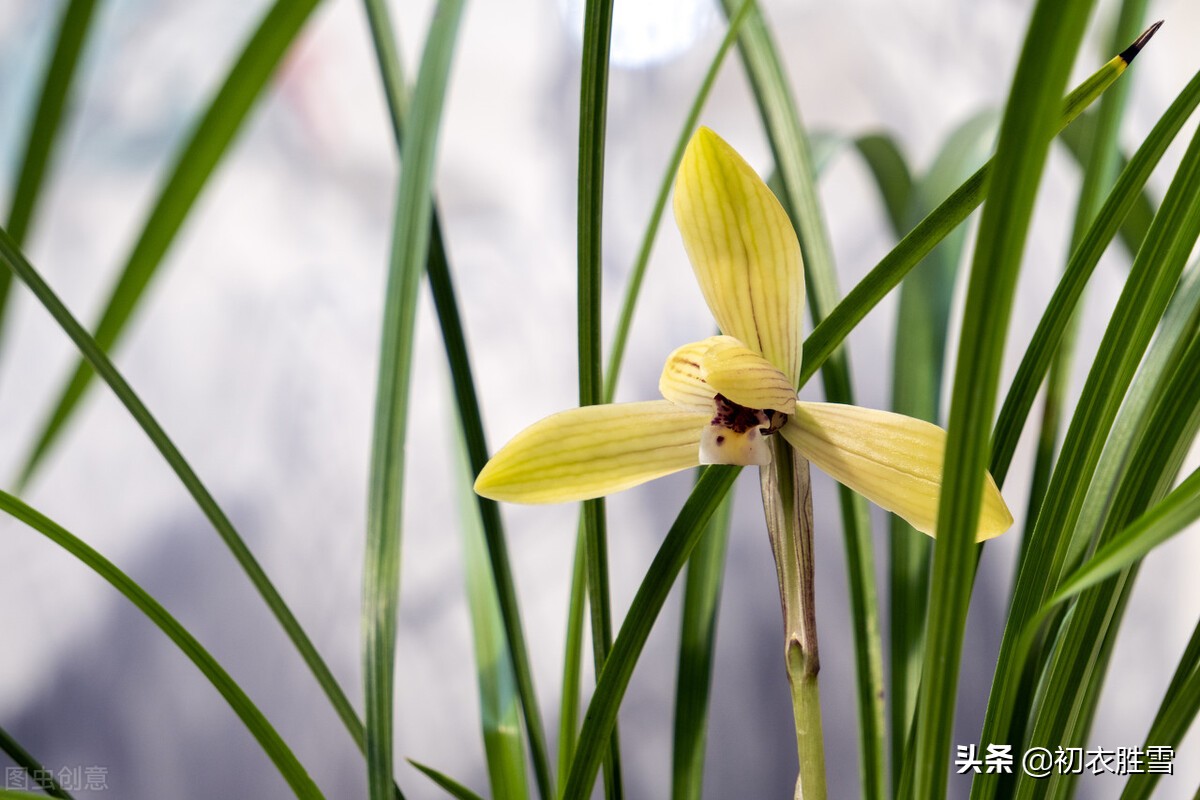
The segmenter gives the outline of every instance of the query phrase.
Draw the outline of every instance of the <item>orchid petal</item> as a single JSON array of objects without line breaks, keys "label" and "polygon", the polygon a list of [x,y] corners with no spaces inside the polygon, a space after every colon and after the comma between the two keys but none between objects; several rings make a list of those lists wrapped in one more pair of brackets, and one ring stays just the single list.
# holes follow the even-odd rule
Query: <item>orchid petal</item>
[{"label": "orchid petal", "polygon": [[752,409],[772,409],[789,415],[795,406],[796,392],[786,376],[765,359],[731,336],[715,336],[685,345],[672,352],[665,363],[659,385],[663,397],[683,407],[697,411],[712,410],[714,396],[721,394],[738,405]]},{"label": "orchid petal", "polygon": [[686,468],[698,466],[699,440],[712,414],[684,410],[667,401],[645,402],[588,406],[558,413],[539,421],[519,433],[486,464],[475,482],[475,492],[495,500],[522,503],[558,503],[590,499],[610,494]]},{"label": "orchid petal", "polygon": [[690,140],[675,182],[674,207],[678,227],[704,296],[723,333],[733,336],[781,370],[794,386],[799,374],[801,359],[801,321],[804,303],[803,265],[798,240],[786,212],[759,176],[729,145],[709,129],[701,127]]},{"label": "orchid petal", "polygon": [[754,409],[771,409],[790,415],[793,411],[796,403],[796,393],[793,383],[766,359],[747,348],[734,337],[720,336],[705,340],[712,343],[700,359],[701,374],[705,382],[713,389],[739,405]]},{"label": "orchid petal", "polygon": [[714,410],[714,399],[716,392],[703,378],[701,362],[716,337],[712,337],[700,341],[691,343],[678,348],[667,357],[659,383],[659,391],[665,399],[683,408],[698,412],[706,412],[710,417]]},{"label": "orchid petal", "polygon": [[[799,452],[835,479],[887,510],[897,514],[918,530],[934,536],[942,481],[946,432],[936,425],[898,414],[839,404],[798,402],[794,413],[780,432]],[[990,474],[986,474],[976,541],[982,541],[997,536],[1012,526],[1013,518]]]}]

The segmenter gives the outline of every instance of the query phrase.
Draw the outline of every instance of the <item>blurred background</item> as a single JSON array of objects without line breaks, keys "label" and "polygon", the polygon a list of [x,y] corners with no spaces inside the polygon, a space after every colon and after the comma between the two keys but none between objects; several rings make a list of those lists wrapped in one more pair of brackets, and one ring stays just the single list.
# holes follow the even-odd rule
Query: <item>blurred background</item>
[{"label": "blurred background", "polygon": [[[359,607],[371,418],[397,163],[363,9],[353,0],[328,0],[314,15],[191,215],[114,359],[222,503],[356,703],[360,704]],[[533,420],[575,404],[575,184],[582,0],[516,0],[467,4],[438,154],[438,199],[492,449]],[[0,722],[49,767],[104,766],[111,797],[286,797],[288,789],[250,735],[192,664],[135,609],[95,575],[34,531],[0,518]],[[97,383],[25,498],[130,572],[203,642],[257,702],[330,797],[364,797],[364,763],[304,666],[191,499],[109,390]],[[180,144],[268,5],[264,0],[109,0],[100,4],[65,131],[25,252],[81,320],[94,322]],[[895,135],[918,170],[927,166],[948,133],[973,112],[1002,105],[1032,5],[1018,0],[763,1],[808,126],[850,136],[881,128]],[[480,790],[486,783],[458,530],[461,497],[449,381],[428,297],[418,324],[397,667],[397,755],[429,764]],[[606,331],[611,326],[654,194],[688,106],[725,28],[712,0],[617,0],[609,103],[604,260]],[[708,797],[789,797],[796,770],[775,578],[753,475],[739,480],[715,666],[707,780]],[[1146,560],[1113,662],[1091,746],[1139,747],[1200,610],[1200,540],[1185,533]],[[576,507],[505,508],[519,591],[547,727],[555,731]],[[831,798],[858,794],[852,646],[843,550],[832,481],[816,472],[817,596]],[[0,346],[0,485],[9,487],[43,416],[74,364],[75,349],[27,292],[18,287]],[[617,399],[652,399],[664,355],[713,327],[669,218],[655,248]],[[678,596],[665,609],[635,675],[620,719],[629,797],[668,796]],[[968,625],[955,742],[976,743],[1006,609],[1033,448],[1027,435],[1006,486],[1018,527],[986,549]],[[6,210],[62,2],[0,0],[0,207]],[[1005,376],[1010,378],[1063,265],[1079,181],[1076,164],[1056,145],[1042,187],[1015,308]],[[1158,0],[1149,13],[1167,23],[1124,79],[1134,83],[1121,141],[1134,147],[1199,66],[1200,3]],[[878,196],[862,163],[847,151],[833,159],[820,184],[845,292],[893,245]],[[613,497],[609,507],[614,609],[622,615],[692,481],[681,474]],[[731,53],[702,118],[765,173],[771,159],[740,63]],[[859,404],[887,407],[896,302],[889,297],[848,339]],[[1073,390],[1077,394],[1129,264],[1119,245],[1102,262],[1088,292]],[[415,65],[431,10],[430,0],[392,4],[407,65]],[[1200,735],[1192,732],[1158,797],[1190,798],[1200,778]],[[1116,4],[1101,1],[1072,82],[1113,56],[1102,47]],[[1124,780],[1107,775],[1080,781],[1080,798],[1115,798]],[[1196,124],[1191,121],[1150,184],[1157,199]],[[409,798],[442,795],[405,763],[398,778]],[[875,510],[875,563],[883,591],[887,520]],[[966,796],[966,782],[951,778],[951,796]]]}]

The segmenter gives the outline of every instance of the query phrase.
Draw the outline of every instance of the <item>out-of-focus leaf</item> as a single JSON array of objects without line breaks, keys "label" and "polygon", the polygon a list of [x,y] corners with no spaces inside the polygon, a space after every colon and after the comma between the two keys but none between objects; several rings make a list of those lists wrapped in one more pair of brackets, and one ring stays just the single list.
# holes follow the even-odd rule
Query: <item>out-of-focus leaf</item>
[{"label": "out-of-focus leaf", "polygon": [[[950,233],[901,284],[893,364],[893,411],[935,423],[940,422],[940,403],[951,298],[966,237],[966,228],[960,227]],[[893,792],[898,786],[919,683],[920,660],[924,649],[924,628],[932,541],[897,515],[891,515],[889,544],[890,688],[890,720]],[[903,225],[897,227],[897,236],[931,211],[941,199],[984,161],[994,138],[996,114],[987,112],[970,117],[949,136],[928,172],[919,179],[911,191]]]},{"label": "out-of-focus leaf", "polygon": [[[186,144],[182,147],[120,275],[111,292],[92,336],[104,352],[111,350],[125,330],[127,324],[204,186],[229,148],[271,75],[319,0],[276,0],[226,75],[226,79],[194,129]],[[81,359],[41,428],[22,469],[19,485],[25,486],[75,410],[94,376],[91,365]]]},{"label": "out-of-focus leaf", "polygon": [[888,135],[881,132],[862,136],[854,140],[854,144],[867,166],[881,195],[889,220],[897,237],[902,237],[907,230],[914,182],[909,166],[896,141]]},{"label": "out-of-focus leaf", "polygon": [[[32,222],[51,157],[59,139],[64,112],[79,59],[90,30],[96,0],[70,0],[63,11],[54,48],[46,66],[37,108],[30,125],[6,227],[10,235],[19,246],[23,245]],[[3,330],[12,280],[10,272],[0,270],[0,335]]]},{"label": "out-of-focus leaf", "polygon": [[[1119,237],[1126,250],[1131,256],[1135,255],[1150,225],[1157,207],[1146,190],[1142,188],[1134,201],[1129,213],[1119,228]],[[1083,165],[1087,152],[1088,143],[1093,140],[1096,123],[1095,113],[1087,112],[1077,122],[1063,131],[1062,140],[1068,151],[1076,161]],[[1119,171],[1123,171],[1127,166],[1129,159],[1124,153],[1118,152],[1116,162]]]},{"label": "out-of-focus leaf", "polygon": [[[72,796],[55,780],[53,771],[47,769],[14,738],[0,726],[0,750],[9,756],[17,766],[24,770],[30,784],[36,785],[44,790],[45,795],[20,793],[19,796],[41,798],[47,795],[52,797],[72,800]],[[13,781],[7,779],[6,773],[6,787],[12,786]],[[11,792],[15,796],[19,795],[15,792]]]},{"label": "out-of-focus leaf", "polygon": [[673,747],[672,800],[700,800],[702,795],[710,695],[718,613],[732,512],[732,498],[727,496],[708,523],[707,530],[688,561],[683,604],[676,690]]},{"label": "out-of-focus leaf", "polygon": [[560,796],[570,800],[589,797],[615,724],[621,702],[635,666],[655,621],[678,575],[706,529],[707,524],[740,472],[740,467],[710,466],[703,469],[695,487],[676,518],[646,574],[633,600],[602,671],[587,710],[570,769]]},{"label": "out-of-focus leaf", "polygon": [[0,510],[29,526],[68,552],[106,581],[133,603],[144,615],[169,637],[210,681],[262,747],[297,796],[301,798],[319,798],[323,796],[302,765],[263,714],[231,677],[187,630],[140,586],[111,562],[74,535],[17,498],[0,490]]},{"label": "out-of-focus leaf", "polygon": [[456,800],[484,800],[481,796],[448,776],[430,767],[409,759],[409,763],[424,774]]},{"label": "out-of-focus leaf", "polygon": [[414,92],[412,120],[403,147],[393,230],[393,248],[385,297],[373,436],[368,505],[368,525],[363,584],[363,652],[366,705],[366,748],[368,784],[372,800],[387,800],[393,792],[393,697],[401,551],[401,518],[408,403],[418,291],[429,252],[435,155],[445,93],[464,0],[440,0],[427,38]]}]

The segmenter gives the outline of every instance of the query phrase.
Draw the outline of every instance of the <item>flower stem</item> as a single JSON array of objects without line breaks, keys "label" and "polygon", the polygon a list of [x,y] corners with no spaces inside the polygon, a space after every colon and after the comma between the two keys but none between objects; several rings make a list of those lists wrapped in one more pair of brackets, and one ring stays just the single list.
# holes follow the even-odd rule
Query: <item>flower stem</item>
[{"label": "flower stem", "polygon": [[799,764],[799,773],[795,796],[804,800],[825,800],[826,790],[823,740],[818,680],[820,666],[814,601],[813,516],[808,462],[779,437],[775,437],[773,463],[760,471],[763,500],[768,532],[776,565],[784,624],[785,662],[791,691]]}]

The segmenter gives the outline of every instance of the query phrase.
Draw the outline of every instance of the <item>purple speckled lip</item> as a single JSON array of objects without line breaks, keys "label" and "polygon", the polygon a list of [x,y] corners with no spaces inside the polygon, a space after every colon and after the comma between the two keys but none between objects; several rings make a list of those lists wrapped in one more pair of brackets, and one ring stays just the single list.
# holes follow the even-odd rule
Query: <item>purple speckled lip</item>
[{"label": "purple speckled lip", "polygon": [[[738,434],[743,434],[752,427],[759,426],[761,434],[770,435],[780,429],[787,422],[787,415],[777,411],[752,409],[734,403],[721,394],[717,394],[714,399],[716,406],[716,413],[711,422],[712,425],[719,425]],[[718,437],[717,443],[721,444],[722,437]]]}]

